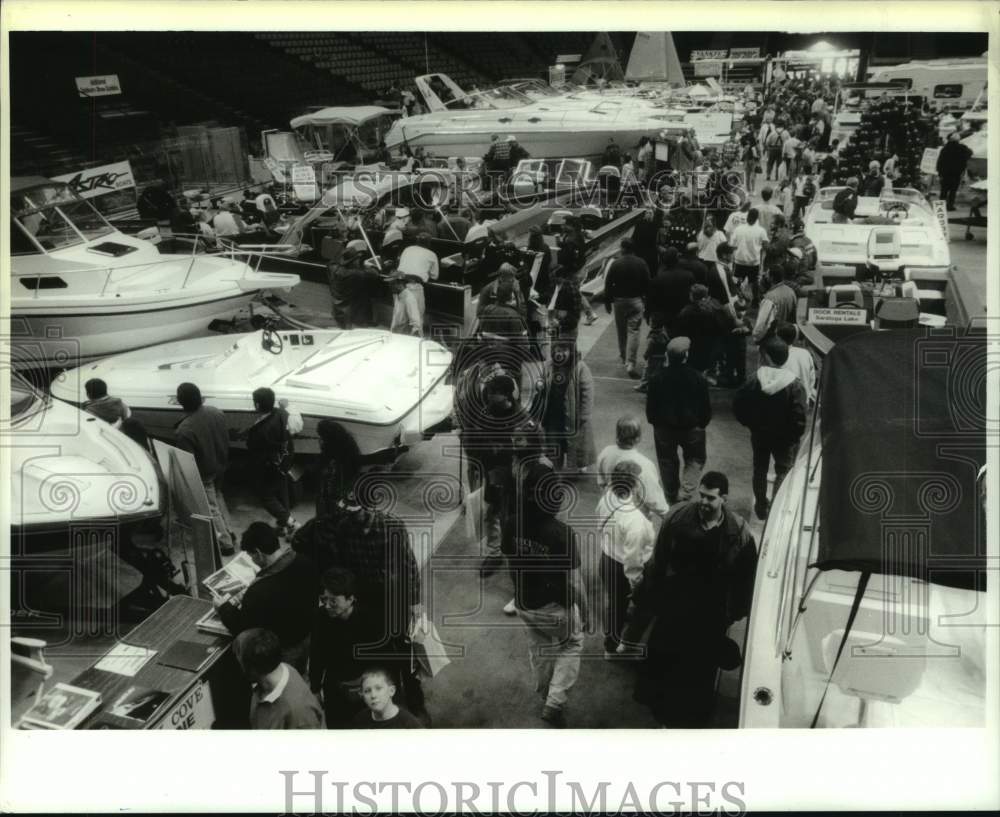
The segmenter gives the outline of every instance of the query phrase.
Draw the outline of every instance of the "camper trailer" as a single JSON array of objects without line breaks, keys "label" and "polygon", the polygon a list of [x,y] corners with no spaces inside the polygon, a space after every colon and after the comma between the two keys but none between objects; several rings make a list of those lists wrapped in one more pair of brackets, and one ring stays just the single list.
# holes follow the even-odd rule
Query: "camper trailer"
[{"label": "camper trailer", "polygon": [[987,64],[985,56],[981,58],[914,61],[893,66],[880,67],[873,70],[869,79],[873,82],[892,82],[907,90],[911,95],[924,97],[927,101],[950,107],[962,108],[971,106],[987,85]]}]

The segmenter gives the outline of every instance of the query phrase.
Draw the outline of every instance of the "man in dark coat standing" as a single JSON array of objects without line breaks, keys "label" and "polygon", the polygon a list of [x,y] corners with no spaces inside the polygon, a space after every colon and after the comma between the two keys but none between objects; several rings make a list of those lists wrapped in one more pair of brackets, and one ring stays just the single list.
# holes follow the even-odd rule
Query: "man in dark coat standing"
[{"label": "man in dark coat standing", "polygon": [[[725,474],[712,471],[705,473],[698,486],[697,496],[672,508],[662,524],[651,559],[645,565],[641,582],[633,589],[633,616],[622,639],[629,644],[637,643],[651,620],[656,617],[648,638],[647,655],[637,679],[636,698],[649,706],[660,723],[673,728],[711,728],[715,702],[715,682],[718,669],[735,669],[741,662],[738,646],[725,635],[730,625],[746,616],[751,606],[757,561],[756,545],[746,522],[726,506],[729,484]],[[623,654],[628,649],[624,643],[617,650]]]},{"label": "man in dark coat standing", "polygon": [[[690,498],[694,491],[697,478],[706,461],[706,427],[711,419],[712,413],[707,380],[687,363],[690,340],[685,337],[674,337],[667,346],[668,365],[651,376],[648,388],[646,411],[647,420],[653,427],[657,458],[661,479],[669,503]],[[684,459],[684,473],[681,479],[678,449],[682,452]]]},{"label": "man in dark coat standing", "polygon": [[955,198],[968,162],[972,155],[971,149],[960,141],[961,137],[957,131],[949,136],[945,145],[941,148],[938,156],[936,168],[940,179],[940,198],[946,201],[948,211],[955,211]]}]

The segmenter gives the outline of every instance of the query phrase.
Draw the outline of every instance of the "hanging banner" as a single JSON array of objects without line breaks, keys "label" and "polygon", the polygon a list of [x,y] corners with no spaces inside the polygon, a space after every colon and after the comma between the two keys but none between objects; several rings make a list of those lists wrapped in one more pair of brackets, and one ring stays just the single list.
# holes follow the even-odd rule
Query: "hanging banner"
[{"label": "hanging banner", "polygon": [[118,75],[102,75],[87,77],[76,77],[75,80],[79,95],[84,98],[91,97],[113,95],[118,95],[122,93]]},{"label": "hanging banner", "polygon": [[135,187],[135,181],[130,163],[124,161],[107,165],[86,169],[79,172],[53,177],[55,181],[65,182],[78,195],[84,198],[91,198],[118,190]]},{"label": "hanging banner", "polygon": [[701,60],[725,60],[727,57],[727,49],[716,49],[714,50],[693,50],[691,53],[691,61],[693,62]]},{"label": "hanging banner", "polygon": [[760,57],[760,50],[757,46],[752,48],[733,48],[729,50],[729,59],[755,59]]}]

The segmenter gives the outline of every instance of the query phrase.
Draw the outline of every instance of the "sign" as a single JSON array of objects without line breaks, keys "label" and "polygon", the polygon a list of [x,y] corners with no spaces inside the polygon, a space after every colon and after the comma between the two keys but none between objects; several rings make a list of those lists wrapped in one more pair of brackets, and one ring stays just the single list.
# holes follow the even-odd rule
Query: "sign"
[{"label": "sign", "polygon": [[53,177],[54,180],[67,183],[74,193],[84,198],[90,198],[118,190],[135,187],[135,181],[129,161],[124,161],[117,163],[86,169],[77,173]]},{"label": "sign", "polygon": [[118,95],[122,93],[118,75],[100,75],[102,76],[80,77],[75,78],[79,96],[84,98],[101,96]]},{"label": "sign", "polygon": [[937,171],[936,166],[940,148],[925,148],[920,163],[920,172],[923,174],[936,175]]},{"label": "sign", "polygon": [[941,199],[934,200],[934,210],[943,238],[947,241],[951,240],[949,224],[946,206],[946,201]]},{"label": "sign", "polygon": [[759,59],[760,51],[759,47],[753,47],[751,48],[732,48],[729,52],[729,57],[732,59]]},{"label": "sign", "polygon": [[215,713],[210,689],[207,681],[201,680],[174,706],[167,712],[159,723],[157,728],[167,730],[210,729],[215,721]]},{"label": "sign", "polygon": [[842,308],[810,308],[808,312],[808,321],[815,325],[868,325],[867,312],[862,309]]},{"label": "sign", "polygon": [[727,57],[727,49],[717,49],[715,50],[693,50],[691,53],[691,61],[694,62],[700,60],[725,60]]},{"label": "sign", "polygon": [[720,76],[722,73],[723,63],[716,61],[702,61],[693,63],[694,73],[695,77]]},{"label": "sign", "polygon": [[318,193],[316,181],[316,175],[314,169],[309,165],[296,164],[292,168],[291,179],[294,192],[297,198],[302,201],[315,201],[318,197]]},{"label": "sign", "polygon": [[669,145],[665,142],[657,141],[654,145],[654,157],[657,162],[669,162]]}]

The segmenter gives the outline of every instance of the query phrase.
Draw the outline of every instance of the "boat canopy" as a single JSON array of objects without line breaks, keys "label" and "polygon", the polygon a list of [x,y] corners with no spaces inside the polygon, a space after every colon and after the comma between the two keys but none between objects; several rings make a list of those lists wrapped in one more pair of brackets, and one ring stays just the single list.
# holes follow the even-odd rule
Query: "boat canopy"
[{"label": "boat canopy", "polygon": [[293,129],[309,125],[317,126],[340,125],[359,127],[368,122],[383,116],[396,114],[398,112],[379,106],[353,106],[349,107],[328,107],[293,118],[290,124]]},{"label": "boat canopy", "polygon": [[821,397],[822,465],[818,567],[906,576],[963,589],[979,589],[986,566],[985,519],[978,478],[985,463],[985,439],[987,351],[985,334],[974,331],[920,329],[861,333],[837,343],[825,359]]}]

